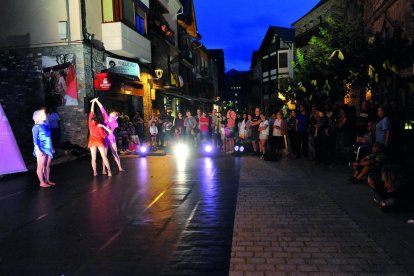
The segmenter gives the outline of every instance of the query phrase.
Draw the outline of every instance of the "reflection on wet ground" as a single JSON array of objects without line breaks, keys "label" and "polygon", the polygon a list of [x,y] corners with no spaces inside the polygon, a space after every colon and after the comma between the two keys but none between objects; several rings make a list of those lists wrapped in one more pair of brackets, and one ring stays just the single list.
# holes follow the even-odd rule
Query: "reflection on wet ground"
[{"label": "reflection on wet ground", "polygon": [[58,185],[50,189],[39,190],[35,185],[37,180],[33,174],[9,177],[0,181],[0,274],[73,275],[115,275],[203,274],[226,275],[228,271],[240,164],[239,158],[229,157],[203,157],[180,159],[172,156],[122,159],[128,172],[116,174],[111,178],[104,176],[92,177],[89,160],[80,160],[52,167],[52,174]]}]

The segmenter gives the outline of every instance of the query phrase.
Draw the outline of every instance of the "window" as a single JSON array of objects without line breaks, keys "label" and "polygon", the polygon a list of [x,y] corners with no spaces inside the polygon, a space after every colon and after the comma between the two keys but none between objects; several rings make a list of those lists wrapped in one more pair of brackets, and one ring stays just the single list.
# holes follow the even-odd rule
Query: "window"
[{"label": "window", "polygon": [[279,68],[288,68],[288,53],[286,52],[281,52],[283,53],[279,53]]},{"label": "window", "polygon": [[121,21],[126,25],[136,30],[139,34],[144,35],[146,34],[146,21],[147,7],[139,1],[131,0],[102,0],[102,14],[103,22],[117,22]]}]

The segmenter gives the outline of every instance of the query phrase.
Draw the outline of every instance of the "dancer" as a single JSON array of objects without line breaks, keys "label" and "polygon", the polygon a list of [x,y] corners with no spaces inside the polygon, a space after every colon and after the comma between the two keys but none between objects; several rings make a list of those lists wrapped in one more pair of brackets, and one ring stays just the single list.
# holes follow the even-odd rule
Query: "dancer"
[{"label": "dancer", "polygon": [[38,110],[34,112],[33,117],[35,124],[32,129],[33,138],[34,146],[34,150],[33,154],[37,159],[37,174],[40,183],[40,187],[45,188],[55,185],[55,183],[50,180],[50,164],[53,157],[54,149],[52,143],[51,135],[49,127],[46,123],[47,118],[45,110]]},{"label": "dancer", "polygon": [[96,159],[97,149],[100,153],[105,166],[106,166],[108,176],[112,176],[110,167],[108,159],[105,153],[105,139],[106,135],[105,130],[110,134],[112,134],[111,130],[98,122],[96,115],[94,113],[94,106],[97,98],[91,100],[91,107],[88,122],[90,135],[89,133],[89,141],[88,146],[91,151],[91,163],[94,175],[97,176],[96,163]]},{"label": "dancer", "polygon": [[[126,171],[122,168],[119,155],[117,151],[117,147],[116,140],[114,133],[115,129],[119,126],[117,121],[118,117],[118,113],[116,112],[111,112],[108,117],[108,115],[105,109],[101,103],[99,101],[97,97],[95,101],[99,107],[103,116],[105,126],[111,130],[111,131],[105,138],[105,144],[104,153],[106,157],[108,152],[108,147],[110,148],[113,156],[118,166],[120,173]],[[105,169],[105,164],[106,163],[102,162],[102,172],[103,174],[107,174],[106,170]]]}]

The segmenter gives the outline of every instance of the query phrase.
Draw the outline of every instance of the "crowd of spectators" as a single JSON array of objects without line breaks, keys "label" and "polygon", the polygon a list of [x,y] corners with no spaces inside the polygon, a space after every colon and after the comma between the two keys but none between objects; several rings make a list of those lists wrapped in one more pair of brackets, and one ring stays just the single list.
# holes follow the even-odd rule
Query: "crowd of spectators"
[{"label": "crowd of spectators", "polygon": [[393,209],[398,201],[389,198],[400,194],[403,181],[399,177],[403,175],[397,170],[398,166],[389,166],[389,164],[398,164],[402,151],[399,140],[402,136],[403,126],[403,117],[394,102],[387,108],[380,106],[372,106],[364,101],[358,113],[354,107],[345,105],[313,105],[309,107],[300,104],[298,110],[282,109],[268,115],[259,108],[255,108],[253,113],[238,114],[230,107],[222,111],[197,109],[194,115],[188,109],[185,114],[178,112],[176,118],[171,113],[152,116],[151,120],[145,124],[142,117],[138,112],[131,121],[127,115],[121,114],[119,118],[119,127],[117,133],[118,141],[121,152],[135,151],[139,144],[145,140],[146,133],[150,132],[150,143],[154,150],[172,146],[179,143],[185,143],[196,148],[205,143],[211,144],[216,151],[231,154],[242,144],[246,154],[257,156],[265,160],[279,160],[283,158],[295,159],[306,158],[318,164],[327,164],[331,163],[350,164],[354,171],[348,182],[352,183],[367,183],[381,197],[380,206],[384,209]]}]

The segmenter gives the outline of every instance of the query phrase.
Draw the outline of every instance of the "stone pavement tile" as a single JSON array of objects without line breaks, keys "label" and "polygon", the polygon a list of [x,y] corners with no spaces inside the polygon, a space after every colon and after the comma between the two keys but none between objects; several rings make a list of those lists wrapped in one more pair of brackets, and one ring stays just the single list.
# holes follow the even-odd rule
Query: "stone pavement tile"
[{"label": "stone pavement tile", "polygon": [[287,275],[352,275],[364,273],[379,274],[383,273],[408,275],[403,267],[395,262],[365,231],[326,194],[319,189],[314,183],[321,180],[321,172],[292,167],[286,162],[273,163],[246,157],[243,161],[241,171],[233,235],[230,275],[275,275],[279,273]]}]

